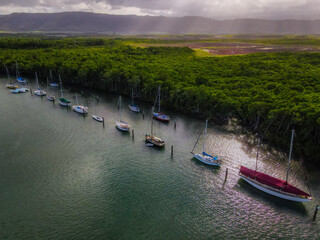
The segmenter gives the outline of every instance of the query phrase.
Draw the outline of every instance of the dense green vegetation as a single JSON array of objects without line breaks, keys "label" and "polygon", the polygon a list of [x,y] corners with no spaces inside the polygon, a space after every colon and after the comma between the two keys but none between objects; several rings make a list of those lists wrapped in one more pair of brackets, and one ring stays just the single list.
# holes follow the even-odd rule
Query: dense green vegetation
[{"label": "dense green vegetation", "polygon": [[15,61],[18,61],[22,75],[34,75],[35,70],[43,78],[48,75],[50,68],[55,74],[59,72],[66,83],[102,90],[116,92],[129,95],[131,87],[136,86],[141,99],[153,101],[158,86],[161,84],[163,104],[184,112],[195,113],[220,123],[226,123],[232,118],[237,118],[240,124],[253,132],[266,133],[264,138],[275,146],[281,147],[287,151],[290,137],[290,131],[293,127],[297,133],[295,145],[296,153],[301,154],[309,161],[317,162],[320,157],[320,53],[275,53],[220,57],[197,57],[194,51],[188,48],[151,47],[141,48],[125,45],[122,40],[74,38],[49,40],[14,38],[0,39],[0,64],[6,64],[13,74]]}]

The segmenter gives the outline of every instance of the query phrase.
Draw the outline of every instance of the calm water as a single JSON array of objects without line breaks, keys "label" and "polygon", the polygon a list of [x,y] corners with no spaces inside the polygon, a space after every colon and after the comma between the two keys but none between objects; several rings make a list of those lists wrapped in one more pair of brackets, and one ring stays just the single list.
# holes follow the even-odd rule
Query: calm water
[{"label": "calm water", "polygon": [[[256,149],[249,146],[241,136],[232,134],[210,125],[206,151],[223,157],[224,161],[220,169],[209,167],[195,161],[190,153],[199,133],[204,126],[204,122],[182,114],[166,111],[177,123],[176,130],[173,123],[167,124],[155,122],[155,132],[166,141],[166,148],[162,150],[146,147],[144,143],[144,134],[150,132],[150,120],[147,114],[151,109],[151,105],[138,103],[146,113],[145,119],[139,114],[131,112],[127,107],[130,99],[124,99],[123,119],[130,123],[135,132],[134,141],[130,134],[124,134],[115,128],[117,95],[100,96],[100,101],[96,103],[96,113],[106,118],[105,128],[90,117],[95,111],[93,96],[79,97],[79,102],[89,106],[89,114],[85,118],[43,98],[32,96],[28,93],[15,95],[5,88],[5,79],[0,79],[0,134],[1,138],[0,147],[0,238],[17,239],[222,239],[285,238],[308,239],[320,238],[320,223],[311,221],[315,207],[318,202],[320,181],[319,172],[314,170],[308,172],[314,201],[307,204],[298,204],[277,199],[252,188],[237,176],[240,164],[254,168]],[[285,178],[286,161],[279,161],[269,153],[262,153],[259,170],[277,177]],[[303,172],[298,162],[294,162],[289,181],[307,191]],[[65,95],[75,101],[75,94],[65,91]],[[174,158],[170,157],[170,145],[174,145]],[[226,168],[230,168],[227,180],[224,184]],[[57,90],[50,89],[50,93],[58,96]],[[201,143],[196,150],[201,151]]]}]

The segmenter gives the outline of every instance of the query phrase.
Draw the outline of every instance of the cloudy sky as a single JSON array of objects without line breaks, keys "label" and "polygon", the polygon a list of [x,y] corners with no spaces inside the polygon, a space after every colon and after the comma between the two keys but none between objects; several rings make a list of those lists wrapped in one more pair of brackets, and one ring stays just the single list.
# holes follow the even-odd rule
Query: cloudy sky
[{"label": "cloudy sky", "polygon": [[72,11],[82,11],[99,13],[118,14],[152,15],[175,16],[202,16],[217,19],[250,18],[277,19],[320,19],[320,0],[0,0],[0,14],[9,14],[15,12],[26,12],[30,13],[39,12],[46,13]]}]

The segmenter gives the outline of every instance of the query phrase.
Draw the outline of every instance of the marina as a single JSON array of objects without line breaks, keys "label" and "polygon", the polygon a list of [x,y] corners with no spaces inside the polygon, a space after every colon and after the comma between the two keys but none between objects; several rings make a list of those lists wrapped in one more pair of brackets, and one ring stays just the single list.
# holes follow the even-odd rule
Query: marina
[{"label": "marina", "polygon": [[[12,95],[6,87],[6,78],[0,78],[0,106],[2,113],[0,120],[1,136],[0,153],[1,159],[0,178],[3,187],[0,203],[3,236],[10,238],[33,238],[35,232],[41,232],[41,236],[59,238],[72,237],[72,233],[77,232],[77,237],[84,239],[92,238],[97,239],[109,236],[116,238],[126,238],[133,235],[142,238],[154,239],[160,236],[169,239],[211,239],[212,237],[229,239],[276,238],[280,235],[284,238],[295,238],[314,239],[320,237],[320,228],[318,224],[310,226],[315,208],[318,202],[320,189],[319,171],[315,169],[307,169],[313,200],[309,203],[295,203],[273,197],[254,188],[241,179],[238,174],[241,164],[253,170],[256,163],[256,145],[243,135],[208,123],[205,148],[207,152],[216,156],[224,156],[220,168],[213,168],[202,163],[189,154],[204,126],[204,120],[165,109],[173,123],[166,124],[153,120],[155,135],[165,138],[167,148],[146,147],[145,134],[150,132],[152,111],[150,103],[139,102],[139,107],[146,113],[145,118],[127,108],[123,108],[121,114],[135,132],[135,138],[116,129],[118,95],[86,92],[81,98],[83,105],[88,106],[89,115],[98,112],[105,122],[105,128],[90,117],[81,119],[69,109],[59,107],[58,103],[53,104],[45,98],[39,98],[29,94]],[[287,160],[285,154],[272,151],[261,150],[258,170],[283,180],[287,167]],[[290,182],[301,189],[308,190],[300,161],[291,161]],[[49,88],[47,96],[59,96],[59,88]],[[62,93],[66,99],[71,99],[76,92],[66,90]],[[128,106],[132,99],[123,97],[123,105]],[[31,81],[27,87],[36,89],[36,81]],[[199,144],[194,152],[200,152],[203,144]],[[169,149],[174,145],[174,153],[172,158]],[[30,231],[13,231],[26,228]],[[100,100],[96,101],[92,96],[98,96]],[[177,122],[177,128],[174,127],[173,121]]]}]

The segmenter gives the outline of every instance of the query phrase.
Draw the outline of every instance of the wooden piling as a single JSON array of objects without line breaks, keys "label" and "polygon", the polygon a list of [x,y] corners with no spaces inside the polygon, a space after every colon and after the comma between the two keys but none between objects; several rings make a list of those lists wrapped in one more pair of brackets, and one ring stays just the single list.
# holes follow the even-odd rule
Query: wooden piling
[{"label": "wooden piling", "polygon": [[228,176],[228,168],[226,168],[225,179],[224,181],[226,181]]},{"label": "wooden piling", "polygon": [[132,129],[132,139],[134,139],[134,129]]},{"label": "wooden piling", "polygon": [[142,119],[144,119],[144,112],[142,112]]},{"label": "wooden piling", "polygon": [[319,207],[319,205],[317,205],[315,209],[315,211],[313,217],[313,221],[317,220],[316,219],[317,214]]},{"label": "wooden piling", "polygon": [[171,147],[171,159],[173,156],[173,144]]},{"label": "wooden piling", "polygon": [[174,127],[176,130],[176,120],[174,120]]},{"label": "wooden piling", "polygon": [[105,126],[105,121],[103,116],[103,129]]},{"label": "wooden piling", "polygon": [[32,95],[32,89],[30,87],[30,95]]}]

